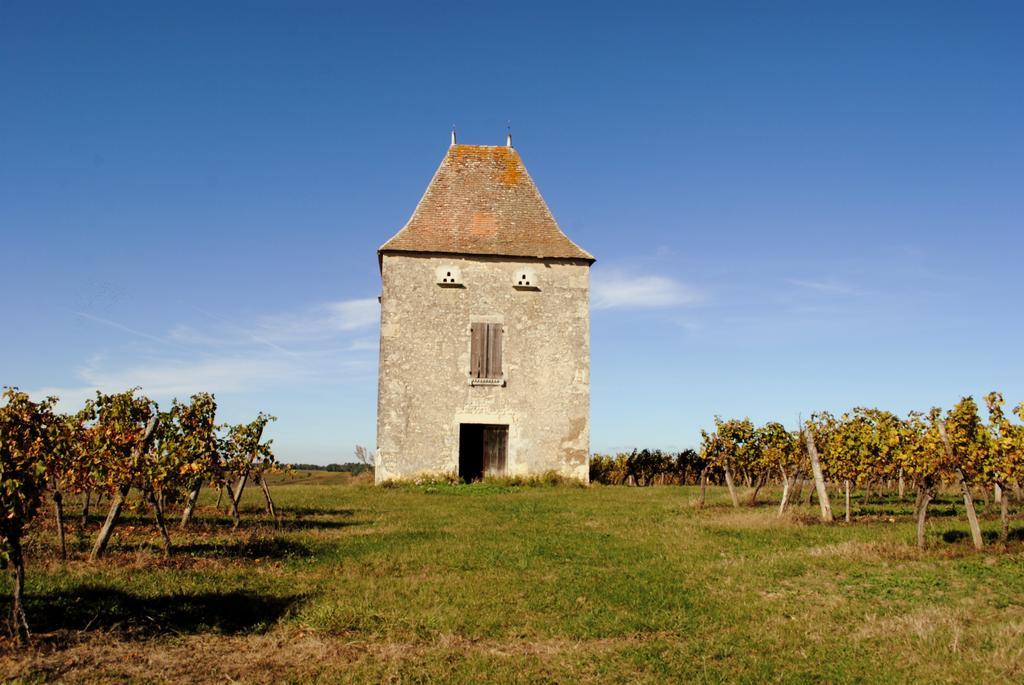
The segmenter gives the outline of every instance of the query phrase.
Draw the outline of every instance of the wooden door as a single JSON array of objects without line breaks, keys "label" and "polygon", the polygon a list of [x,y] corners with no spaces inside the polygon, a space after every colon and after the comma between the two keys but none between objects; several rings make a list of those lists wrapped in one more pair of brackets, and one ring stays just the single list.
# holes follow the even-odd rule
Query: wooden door
[{"label": "wooden door", "polygon": [[483,470],[485,476],[501,476],[505,475],[508,434],[508,426],[483,426]]}]

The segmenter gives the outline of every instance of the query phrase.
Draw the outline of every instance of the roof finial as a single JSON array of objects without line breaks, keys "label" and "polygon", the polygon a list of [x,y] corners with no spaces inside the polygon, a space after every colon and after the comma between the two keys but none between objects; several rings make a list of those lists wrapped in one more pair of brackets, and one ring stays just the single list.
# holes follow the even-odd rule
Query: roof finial
[{"label": "roof finial", "polygon": [[451,131],[451,146],[455,146],[456,144],[456,128],[454,124],[453,125]]},{"label": "roof finial", "polygon": [[506,146],[510,148],[512,147],[512,138],[510,120],[507,124],[507,133]]}]

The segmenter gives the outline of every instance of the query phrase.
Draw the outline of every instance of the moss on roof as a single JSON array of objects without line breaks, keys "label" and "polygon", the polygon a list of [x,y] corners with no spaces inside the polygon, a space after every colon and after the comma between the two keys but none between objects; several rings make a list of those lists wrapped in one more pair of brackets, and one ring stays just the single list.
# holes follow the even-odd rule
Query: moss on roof
[{"label": "moss on roof", "polygon": [[571,241],[560,229],[514,148],[503,146],[452,145],[449,149],[408,223],[379,249],[379,253],[394,251],[560,258],[594,261],[594,257]]}]

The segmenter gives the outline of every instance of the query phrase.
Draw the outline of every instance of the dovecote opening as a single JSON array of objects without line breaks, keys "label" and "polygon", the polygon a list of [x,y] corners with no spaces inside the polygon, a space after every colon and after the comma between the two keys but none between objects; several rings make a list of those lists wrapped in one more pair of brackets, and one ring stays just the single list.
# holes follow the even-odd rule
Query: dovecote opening
[{"label": "dovecote opening", "polygon": [[539,285],[536,271],[531,267],[518,267],[513,273],[512,284],[514,288],[521,290],[539,290]]},{"label": "dovecote opening", "polygon": [[464,287],[461,274],[459,267],[452,265],[443,265],[436,268],[435,275],[435,279],[437,284],[444,287]]}]

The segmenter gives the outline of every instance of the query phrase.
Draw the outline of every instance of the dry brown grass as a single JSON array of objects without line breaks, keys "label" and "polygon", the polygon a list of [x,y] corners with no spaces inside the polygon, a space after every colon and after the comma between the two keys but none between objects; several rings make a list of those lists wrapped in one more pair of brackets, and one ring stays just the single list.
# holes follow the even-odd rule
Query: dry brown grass
[{"label": "dry brown grass", "polygon": [[903,544],[884,542],[867,542],[850,540],[842,542],[814,547],[807,550],[807,554],[812,557],[831,557],[846,560],[869,560],[873,561],[884,560],[919,560],[927,557],[927,553],[913,546]]},{"label": "dry brown grass", "polygon": [[221,683],[229,682],[268,683],[325,679],[344,681],[344,674],[364,664],[390,663],[397,674],[406,665],[442,655],[461,658],[479,656],[513,660],[524,656],[554,663],[567,657],[599,658],[603,654],[654,640],[678,640],[677,636],[665,633],[616,638],[524,640],[471,640],[450,634],[422,642],[355,641],[291,629],[267,635],[243,636],[188,636],[127,642],[114,635],[57,634],[37,635],[34,648],[24,653],[0,650],[0,675],[7,681],[44,679],[72,683],[168,682]]}]

